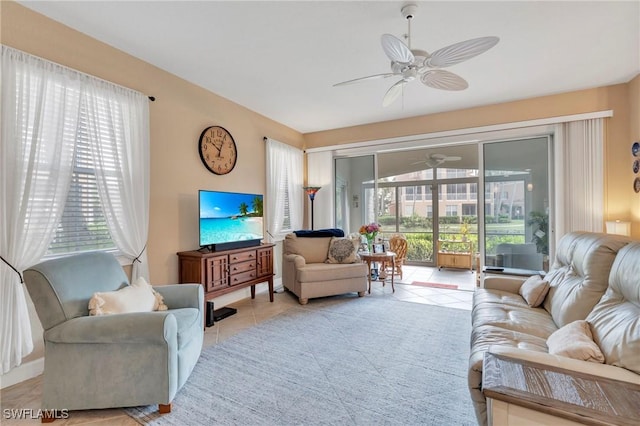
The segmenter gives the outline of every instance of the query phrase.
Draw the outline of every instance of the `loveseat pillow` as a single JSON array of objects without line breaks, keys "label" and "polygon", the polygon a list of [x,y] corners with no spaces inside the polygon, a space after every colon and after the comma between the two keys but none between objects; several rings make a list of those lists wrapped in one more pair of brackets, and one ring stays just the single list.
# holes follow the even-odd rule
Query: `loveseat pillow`
[{"label": "loveseat pillow", "polygon": [[156,292],[153,288],[143,277],[139,277],[130,285],[122,288],[116,291],[106,292],[95,292],[89,303],[89,314],[93,316],[123,313],[160,311],[167,310],[167,306],[164,303],[162,295]]},{"label": "loveseat pillow", "polygon": [[357,253],[359,245],[359,238],[357,239],[348,237],[346,238],[342,238],[332,237],[329,247],[326,263],[339,264],[357,263],[360,259]]},{"label": "loveseat pillow", "polygon": [[543,302],[549,290],[549,283],[539,275],[535,275],[528,278],[521,286],[519,290],[519,293],[525,300],[530,307],[539,307]]},{"label": "loveseat pillow", "polygon": [[557,355],[589,362],[604,363],[605,359],[603,354],[598,345],[594,342],[589,323],[584,320],[577,320],[562,327],[550,335],[547,340],[547,344],[550,354]]}]

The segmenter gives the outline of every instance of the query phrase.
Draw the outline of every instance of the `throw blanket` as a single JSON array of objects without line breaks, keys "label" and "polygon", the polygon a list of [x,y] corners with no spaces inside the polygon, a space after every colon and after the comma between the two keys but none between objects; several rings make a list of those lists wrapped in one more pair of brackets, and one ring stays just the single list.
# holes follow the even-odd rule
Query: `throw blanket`
[{"label": "throw blanket", "polygon": [[302,230],[294,231],[294,234],[298,237],[314,238],[327,237],[344,237],[345,235],[343,229],[333,228],[327,228],[329,229],[311,230]]}]

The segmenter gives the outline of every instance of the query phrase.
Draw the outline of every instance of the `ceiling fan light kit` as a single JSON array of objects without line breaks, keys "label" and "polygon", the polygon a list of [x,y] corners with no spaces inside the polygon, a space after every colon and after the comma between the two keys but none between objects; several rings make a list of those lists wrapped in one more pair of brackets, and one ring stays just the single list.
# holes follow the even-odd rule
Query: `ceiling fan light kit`
[{"label": "ceiling fan light kit", "polygon": [[396,76],[402,78],[388,89],[383,98],[383,107],[390,105],[401,95],[406,84],[417,79],[429,87],[442,90],[459,91],[468,88],[468,84],[466,80],[452,72],[439,69],[454,65],[472,58],[488,50],[499,42],[499,38],[494,36],[481,37],[460,42],[440,49],[430,54],[426,51],[411,48],[411,22],[417,11],[418,6],[414,4],[406,4],[401,9],[402,16],[408,21],[407,45],[392,34],[382,34],[381,39],[382,49],[391,61],[391,72],[373,75],[354,79],[335,84],[334,86],[341,86],[371,80]]}]

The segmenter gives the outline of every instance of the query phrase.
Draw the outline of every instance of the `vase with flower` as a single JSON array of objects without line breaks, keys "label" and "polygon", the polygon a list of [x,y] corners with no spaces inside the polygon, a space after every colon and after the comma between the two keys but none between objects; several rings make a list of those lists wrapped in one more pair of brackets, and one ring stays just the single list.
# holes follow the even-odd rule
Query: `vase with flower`
[{"label": "vase with flower", "polygon": [[381,228],[380,224],[373,222],[366,225],[362,225],[359,230],[359,234],[364,235],[367,241],[367,245],[369,253],[373,253],[373,246],[376,237]]}]

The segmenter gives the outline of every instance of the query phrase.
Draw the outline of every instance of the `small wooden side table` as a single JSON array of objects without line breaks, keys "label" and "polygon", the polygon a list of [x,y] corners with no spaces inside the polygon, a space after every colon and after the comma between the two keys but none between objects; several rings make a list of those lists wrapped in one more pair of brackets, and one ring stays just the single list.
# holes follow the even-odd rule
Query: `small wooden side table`
[{"label": "small wooden side table", "polygon": [[[368,293],[371,294],[371,264],[375,262],[381,262],[381,269],[384,270],[386,263],[391,262],[392,270],[395,271],[395,265],[396,253],[389,251],[381,253],[359,253],[360,258],[367,263],[368,269]],[[395,292],[394,281],[394,274],[392,271],[391,276],[391,281],[392,291]]]},{"label": "small wooden side table", "polygon": [[487,399],[488,425],[518,425],[533,418],[538,425],[640,425],[640,413],[638,409],[640,400],[640,385],[636,384],[564,369],[557,367],[485,352],[482,381],[483,393]]}]

